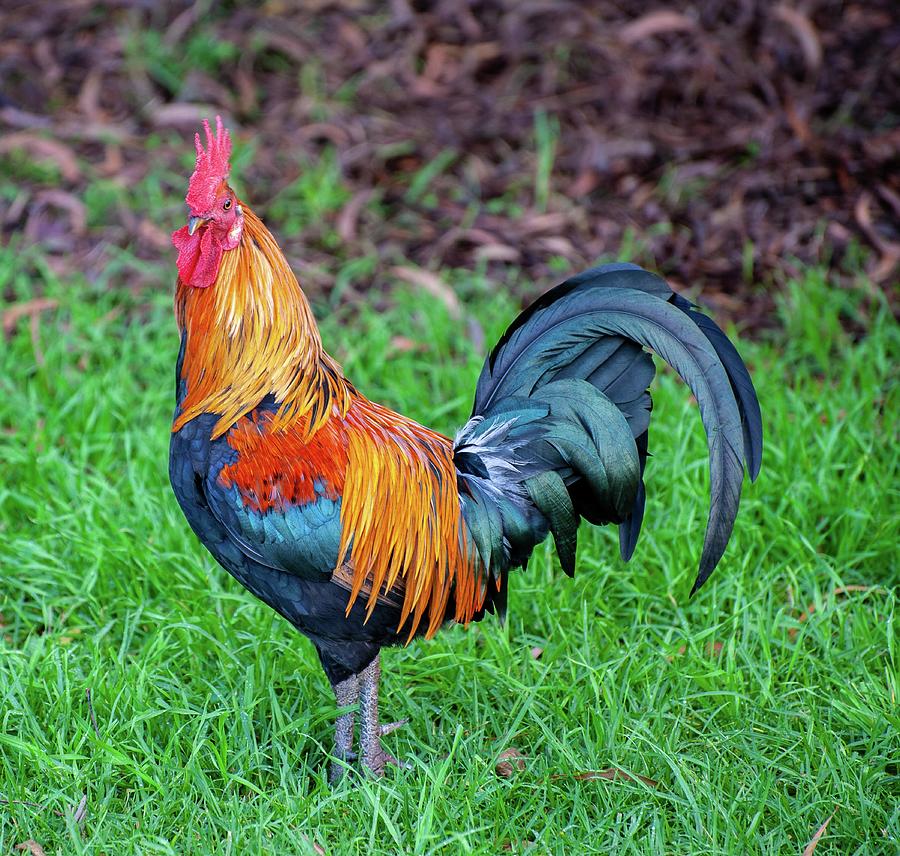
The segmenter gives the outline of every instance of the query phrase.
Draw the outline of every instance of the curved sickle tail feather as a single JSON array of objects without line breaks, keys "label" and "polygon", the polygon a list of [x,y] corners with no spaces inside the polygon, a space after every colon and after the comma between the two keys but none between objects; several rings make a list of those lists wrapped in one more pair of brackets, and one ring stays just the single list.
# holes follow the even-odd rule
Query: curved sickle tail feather
[{"label": "curved sickle tail feather", "polygon": [[552,531],[564,570],[574,573],[575,535],[580,516],[596,524],[614,522],[619,525],[622,558],[629,559],[639,536],[645,500],[643,474],[647,453],[651,404],[648,388],[655,370],[646,348],[661,356],[681,376],[697,399],[708,442],[710,469],[710,510],[694,593],[708,578],[724,553],[736,519],[745,463],[752,481],[759,473],[762,451],[762,429],[759,405],[749,374],[736,349],[717,325],[655,275],[633,265],[619,264],[591,269],[550,290],[517,318],[488,357],[478,382],[472,417],[456,437],[455,456],[463,513],[471,539],[486,571],[500,584],[508,568],[526,564],[533,547]]}]

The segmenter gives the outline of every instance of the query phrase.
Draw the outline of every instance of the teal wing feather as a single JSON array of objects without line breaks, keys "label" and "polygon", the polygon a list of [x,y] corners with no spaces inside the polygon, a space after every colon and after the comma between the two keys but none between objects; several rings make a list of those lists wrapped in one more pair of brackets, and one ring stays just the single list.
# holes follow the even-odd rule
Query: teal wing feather
[{"label": "teal wing feather", "polygon": [[285,501],[276,506],[262,510],[255,506],[251,498],[235,484],[223,485],[219,477],[224,464],[233,462],[234,451],[222,443],[220,455],[214,457],[204,484],[205,498],[211,512],[224,527],[234,542],[248,557],[261,564],[308,579],[327,579],[335,569],[339,552],[341,499],[328,496],[324,490],[317,489],[315,497],[305,502]]}]

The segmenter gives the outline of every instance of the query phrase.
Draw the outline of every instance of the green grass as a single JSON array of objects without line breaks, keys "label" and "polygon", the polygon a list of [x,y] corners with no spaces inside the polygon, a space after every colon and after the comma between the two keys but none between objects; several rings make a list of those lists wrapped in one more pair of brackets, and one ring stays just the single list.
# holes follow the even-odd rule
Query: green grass
[{"label": "green grass", "polygon": [[546,211],[550,195],[550,188],[557,143],[559,136],[559,124],[555,118],[549,118],[545,112],[539,110],[535,114],[534,121],[535,133],[536,167],[534,197],[536,209],[541,212]]},{"label": "green grass", "polygon": [[[40,293],[60,302],[40,319],[40,362],[26,319],[0,354],[0,793],[10,804],[0,805],[0,853],[31,837],[53,853],[312,853],[315,841],[329,854],[410,853],[672,853],[797,854],[838,806],[816,854],[896,854],[900,840],[900,715],[898,711],[896,386],[889,383],[898,355],[898,332],[885,309],[866,317],[869,335],[853,344],[836,320],[862,313],[856,293],[834,289],[814,270],[789,290],[781,306],[784,333],[769,343],[741,345],[758,385],[767,431],[763,476],[746,490],[734,538],[719,571],[696,598],[687,600],[705,526],[707,478],[702,430],[685,388],[666,373],[656,386],[646,527],[632,563],[619,561],[614,531],[583,528],[576,579],[563,577],[549,549],[538,549],[529,570],[513,579],[508,623],[445,629],[436,639],[385,653],[383,715],[411,721],[387,743],[413,770],[329,789],[324,770],[336,708],[310,645],[222,571],[191,536],[167,484],[166,464],[176,342],[167,290],[144,299],[79,280],[56,281],[38,259],[0,250],[0,287],[21,301]],[[322,335],[362,391],[448,433],[467,416],[480,359],[466,339],[466,320],[453,321],[435,301],[403,290],[388,309],[326,316]],[[513,315],[509,300],[474,288],[467,305],[492,342]],[[511,745],[528,757],[525,769],[507,780],[494,773],[497,755]],[[615,766],[659,782],[578,780],[574,774]],[[80,829],[69,812],[87,794],[88,818]],[[415,340],[422,349],[397,348],[395,335]]]}]

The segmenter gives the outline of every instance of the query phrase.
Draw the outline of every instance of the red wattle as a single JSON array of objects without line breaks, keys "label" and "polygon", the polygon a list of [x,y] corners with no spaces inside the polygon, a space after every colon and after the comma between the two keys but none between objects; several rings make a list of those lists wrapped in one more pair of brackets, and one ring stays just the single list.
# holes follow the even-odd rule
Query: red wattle
[{"label": "red wattle", "polygon": [[202,227],[192,235],[188,235],[188,227],[184,226],[172,233],[172,243],[179,251],[176,263],[180,279],[185,283],[195,287],[204,288],[211,286],[215,281],[223,253],[223,249],[209,227]]}]

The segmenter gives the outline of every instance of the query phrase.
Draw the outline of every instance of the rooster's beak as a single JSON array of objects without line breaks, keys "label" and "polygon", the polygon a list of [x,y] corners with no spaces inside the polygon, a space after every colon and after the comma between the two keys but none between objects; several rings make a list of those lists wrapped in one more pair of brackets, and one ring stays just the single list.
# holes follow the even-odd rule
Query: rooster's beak
[{"label": "rooster's beak", "polygon": [[198,228],[206,222],[206,219],[201,217],[195,216],[190,216],[188,223],[188,232],[189,236],[193,236],[193,235]]}]

